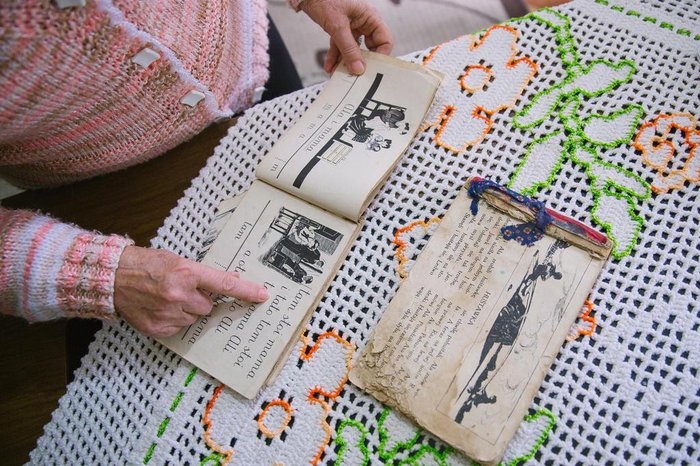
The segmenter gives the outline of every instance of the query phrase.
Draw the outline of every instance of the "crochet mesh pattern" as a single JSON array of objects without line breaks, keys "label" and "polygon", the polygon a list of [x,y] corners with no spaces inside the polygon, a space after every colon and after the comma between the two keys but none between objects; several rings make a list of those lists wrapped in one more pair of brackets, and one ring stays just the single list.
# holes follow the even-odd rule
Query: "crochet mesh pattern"
[{"label": "crochet mesh pattern", "polygon": [[[361,234],[307,326],[306,340],[300,341],[276,381],[252,401],[242,399],[184,361],[122,323],[109,324],[101,331],[30,458],[35,463],[113,463],[182,464],[232,459],[235,464],[334,462],[345,464],[424,460],[439,464],[466,464],[466,460],[382,405],[342,378],[353,345],[359,352],[399,286],[392,239],[397,228],[444,214],[467,175],[479,175],[504,184],[514,181],[530,145],[562,125],[553,113],[541,125],[526,129],[514,127],[513,120],[539,92],[554,87],[566,75],[552,27],[531,17],[510,23],[518,31],[517,52],[538,64],[538,71],[512,108],[491,114],[492,128],[481,142],[457,154],[434,143],[434,127],[420,133],[368,209]],[[504,461],[528,460],[556,464],[604,462],[690,464],[699,462],[699,326],[700,198],[697,182],[686,182],[681,188],[629,202],[642,224],[628,253],[609,261],[588,299],[594,304],[597,328],[593,336],[565,343],[532,404],[532,414],[510,444]],[[629,80],[596,97],[581,99],[580,115],[611,114],[633,104],[643,107],[642,121],[652,121],[659,113],[698,112],[700,102],[697,24],[689,37],[679,33],[698,18],[698,8],[682,1],[625,3],[620,12],[611,1],[579,1],[557,10],[569,20],[580,63],[629,60],[637,67]],[[260,159],[310,104],[321,88],[314,87],[259,105],[245,113],[225,137],[159,231],[152,244],[191,258],[199,253],[218,202],[248,189]],[[548,206],[590,224],[595,202],[586,166],[566,159],[557,174],[534,194]],[[630,142],[612,147],[597,147],[599,157],[649,183],[653,175]],[[674,26],[672,30],[640,18],[657,13]],[[278,433],[258,429],[265,422],[283,427]],[[427,236],[413,240],[414,254],[426,244]],[[417,62],[428,56],[428,49],[409,57]],[[291,417],[285,420],[280,406],[292,406]],[[676,132],[672,138],[680,145],[683,138]],[[641,15],[625,14],[632,8]]]},{"label": "crochet mesh pattern", "polygon": [[646,6],[649,6],[655,10],[664,12],[671,15],[684,19],[691,23],[697,23],[700,19],[700,5],[696,2],[687,2],[680,0],[640,0],[640,3]]}]

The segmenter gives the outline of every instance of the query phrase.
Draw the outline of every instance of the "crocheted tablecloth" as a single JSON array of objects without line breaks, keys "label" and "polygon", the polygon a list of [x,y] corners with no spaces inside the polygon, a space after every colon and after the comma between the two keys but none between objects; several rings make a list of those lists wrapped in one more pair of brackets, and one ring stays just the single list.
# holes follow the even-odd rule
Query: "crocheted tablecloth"
[{"label": "crocheted tablecloth", "polygon": [[[446,77],[424,127],[367,211],[364,229],[275,382],[253,400],[245,400],[169,351],[120,322],[102,329],[30,458],[35,463],[164,464],[366,464],[387,463],[462,464],[469,460],[347,382],[348,370],[418,254],[468,175],[487,177],[544,201],[551,207],[609,233],[615,251],[589,297],[503,460],[509,465],[528,460],[558,464],[611,462],[615,463],[700,463],[699,295],[700,285],[700,152],[700,3],[688,0],[626,2],[602,0],[578,1],[557,10],[544,10],[470,36],[465,36],[409,57],[443,72]],[[318,86],[252,108],[229,132],[162,227],[152,245],[194,258],[201,248],[218,202],[246,190],[252,181],[257,163],[314,99]]]}]

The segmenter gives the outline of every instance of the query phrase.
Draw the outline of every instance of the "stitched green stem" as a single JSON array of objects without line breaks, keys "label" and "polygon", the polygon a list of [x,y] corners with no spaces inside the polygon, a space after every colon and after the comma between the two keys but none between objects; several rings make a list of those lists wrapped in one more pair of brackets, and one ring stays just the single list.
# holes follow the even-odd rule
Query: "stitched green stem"
[{"label": "stitched green stem", "polygon": [[[169,424],[171,418],[167,415],[160,423],[156,434],[157,438],[161,438],[165,432]],[[143,464],[147,465],[153,457],[157,444],[155,440],[149,447],[143,459]],[[174,413],[184,396],[184,391],[179,391],[171,403],[169,410]],[[187,388],[195,376],[198,368],[193,368],[188,375],[183,383],[183,388]]]},{"label": "stitched green stem", "polygon": [[[626,9],[625,6],[612,4],[607,0],[595,0],[596,3],[607,6],[612,10],[621,13],[623,13],[629,16],[640,18],[645,22],[653,24],[658,24],[659,27],[669,30],[674,31],[679,35],[687,37],[691,37],[691,31],[683,28],[679,28],[668,22],[660,20],[652,16],[644,16],[638,11],[631,9]],[[700,41],[700,34],[693,37],[694,41]]]}]

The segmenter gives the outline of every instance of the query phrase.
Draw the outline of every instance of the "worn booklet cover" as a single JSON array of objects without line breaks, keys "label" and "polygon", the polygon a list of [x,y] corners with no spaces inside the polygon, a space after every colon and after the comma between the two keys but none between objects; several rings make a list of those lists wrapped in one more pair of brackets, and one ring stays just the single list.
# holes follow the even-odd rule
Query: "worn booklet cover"
[{"label": "worn booklet cover", "polygon": [[382,401],[397,408],[425,428],[479,462],[494,463],[500,460],[509,441],[516,431],[610,252],[611,244],[605,236],[534,202],[487,181],[476,179],[471,181],[470,192],[477,198],[471,199],[465,188],[461,191],[385,312],[350,375],[350,380]]},{"label": "worn booklet cover", "polygon": [[255,304],[228,298],[218,300],[211,314],[171,337],[159,341],[245,397],[252,398],[276,373],[297,340],[298,335],[332,279],[360,229],[362,212],[405,149],[420,125],[440,82],[440,76],[418,65],[368,52],[363,76],[352,76],[341,66],[308,110],[266,156],[256,171],[257,178],[246,193],[225,202],[213,225],[222,232],[206,237],[208,252],[200,259],[203,263],[222,270],[240,272],[246,279],[264,283],[271,296],[267,303]]}]

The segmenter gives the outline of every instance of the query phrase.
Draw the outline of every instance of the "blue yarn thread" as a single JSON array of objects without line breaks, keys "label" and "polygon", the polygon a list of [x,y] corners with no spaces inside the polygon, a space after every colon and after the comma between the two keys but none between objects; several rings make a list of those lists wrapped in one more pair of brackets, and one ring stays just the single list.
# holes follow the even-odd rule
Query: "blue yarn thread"
[{"label": "blue yarn thread", "polygon": [[506,240],[513,240],[525,246],[530,246],[540,239],[541,239],[547,226],[552,223],[553,219],[547,212],[544,203],[522,195],[490,180],[484,179],[472,181],[468,189],[468,193],[472,200],[470,208],[472,215],[478,214],[478,201],[486,190],[490,189],[503,193],[518,203],[524,205],[535,214],[535,220],[526,222],[518,225],[508,225],[501,228],[501,235]]}]

